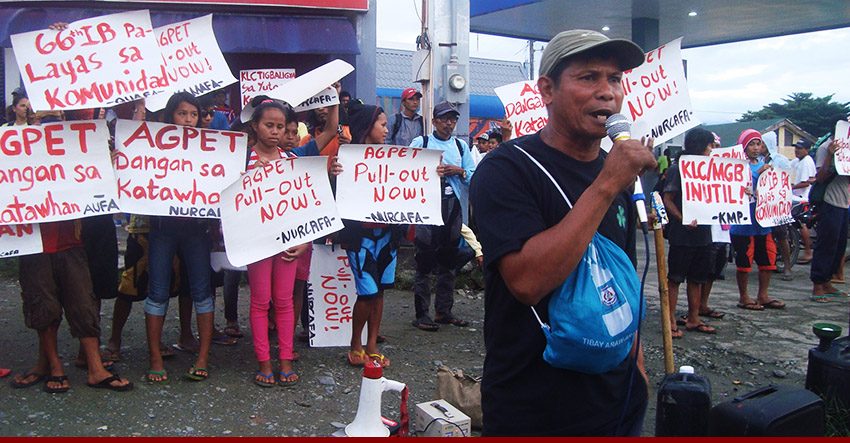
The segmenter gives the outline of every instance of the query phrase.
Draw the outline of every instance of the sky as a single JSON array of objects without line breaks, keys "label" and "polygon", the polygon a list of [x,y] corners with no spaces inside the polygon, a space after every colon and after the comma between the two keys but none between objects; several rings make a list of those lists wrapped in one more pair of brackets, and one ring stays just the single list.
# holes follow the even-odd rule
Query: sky
[{"label": "sky", "polygon": [[[734,121],[747,111],[755,111],[770,103],[778,102],[795,92],[809,92],[818,97],[834,94],[833,102],[850,102],[850,90],[847,80],[850,75],[850,58],[846,54],[846,47],[850,39],[850,28],[838,29],[688,49],[683,49],[683,56],[688,62],[688,85],[693,108],[697,116],[703,123],[714,124]],[[421,8],[419,0],[377,0],[377,47],[415,50],[415,40],[420,28],[418,15]],[[528,41],[473,33],[470,36],[470,57],[528,62]],[[535,48],[541,49],[544,43],[537,43]]]}]

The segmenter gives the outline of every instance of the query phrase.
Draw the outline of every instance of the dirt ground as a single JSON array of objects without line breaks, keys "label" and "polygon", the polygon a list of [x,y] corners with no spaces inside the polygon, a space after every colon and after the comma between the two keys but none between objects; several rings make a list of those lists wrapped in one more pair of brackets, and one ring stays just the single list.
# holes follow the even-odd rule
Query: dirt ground
[{"label": "dirt ground", "polygon": [[[210,368],[211,378],[201,384],[182,380],[178,376],[192,364],[193,356],[183,353],[165,362],[173,380],[162,386],[144,382],[147,358],[142,307],[136,304],[124,332],[123,360],[116,365],[117,372],[135,382],[135,389],[129,393],[106,392],[85,387],[85,372],[70,365],[78,348],[64,324],[60,333],[60,351],[73,387],[68,393],[51,395],[41,391],[41,384],[27,389],[11,389],[6,378],[0,385],[0,436],[327,436],[355,418],[361,381],[360,371],[345,364],[345,348],[307,348],[299,342],[296,347],[302,358],[295,366],[302,380],[295,387],[264,389],[251,383],[256,365],[249,336],[235,346],[213,346]],[[794,267],[794,281],[772,280],[771,295],[787,302],[785,310],[748,311],[736,308],[737,296],[733,266],[728,266],[725,280],[716,282],[712,297],[712,307],[727,313],[723,319],[708,321],[719,330],[717,336],[690,332],[674,343],[675,365],[688,364],[710,379],[714,404],[771,383],[804,386],[808,351],[818,343],[810,328],[816,321],[828,321],[846,328],[848,321],[848,300],[817,303],[809,301],[808,265]],[[471,321],[470,328],[444,326],[435,334],[412,328],[413,296],[409,290],[387,291],[382,331],[388,340],[381,349],[393,362],[384,376],[410,386],[410,406],[435,398],[436,368],[442,364],[480,376],[483,362],[483,290],[457,289],[454,314]],[[23,325],[19,288],[14,278],[0,280],[0,356],[0,365],[21,373],[33,365],[37,344],[36,335]],[[646,282],[647,316],[641,333],[652,387],[643,435],[654,435],[655,390],[664,375],[656,272],[653,259]],[[163,340],[173,344],[178,336],[176,303],[171,304]],[[399,395],[390,391],[383,396],[382,415],[393,418],[398,417]],[[244,330],[248,329],[248,290],[240,288],[240,321]],[[105,301],[102,310],[103,337],[107,336],[111,323],[112,301]],[[219,296],[217,308],[218,324],[223,327],[223,307]],[[400,283],[409,280],[409,270],[401,266]],[[755,291],[755,273],[749,283]]]}]

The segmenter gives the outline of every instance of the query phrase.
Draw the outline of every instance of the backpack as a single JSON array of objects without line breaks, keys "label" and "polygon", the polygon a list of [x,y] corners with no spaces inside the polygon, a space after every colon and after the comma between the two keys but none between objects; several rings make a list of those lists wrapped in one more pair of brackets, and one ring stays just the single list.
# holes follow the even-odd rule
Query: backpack
[{"label": "backpack", "polygon": [[[453,137],[458,150],[460,156],[462,161],[464,154],[464,150],[460,141],[457,137]],[[428,144],[429,138],[427,135],[423,135],[423,144],[422,148],[424,149],[428,147]]]},{"label": "backpack", "polygon": [[[548,305],[549,324],[544,323],[533,306],[530,307],[544,334],[547,343],[543,355],[544,361],[555,367],[590,374],[601,374],[614,369],[625,360],[631,349],[643,315],[643,300],[638,279],[631,261],[624,251],[612,241],[596,232],[576,267],[560,287],[555,289]],[[564,192],[548,171],[540,163],[524,150],[515,144],[514,146],[522,152],[549,178],[571,209],[572,204]]]},{"label": "backpack", "polygon": [[[400,112],[393,115],[393,122],[389,140],[395,143],[395,138],[399,131],[402,123],[403,117]],[[424,118],[419,122],[422,126],[422,131],[424,135]]]}]

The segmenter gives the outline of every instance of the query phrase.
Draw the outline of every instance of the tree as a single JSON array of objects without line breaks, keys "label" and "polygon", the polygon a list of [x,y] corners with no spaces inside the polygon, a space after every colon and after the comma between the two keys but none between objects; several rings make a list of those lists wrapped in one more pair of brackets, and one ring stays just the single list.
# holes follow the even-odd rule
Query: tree
[{"label": "tree", "polygon": [[812,97],[812,93],[793,93],[781,100],[785,103],[772,103],[757,111],[749,111],[742,115],[739,122],[767,119],[786,118],[816,137],[834,131],[836,122],[845,119],[850,113],[850,102],[842,103],[832,102],[833,94],[823,97]]}]

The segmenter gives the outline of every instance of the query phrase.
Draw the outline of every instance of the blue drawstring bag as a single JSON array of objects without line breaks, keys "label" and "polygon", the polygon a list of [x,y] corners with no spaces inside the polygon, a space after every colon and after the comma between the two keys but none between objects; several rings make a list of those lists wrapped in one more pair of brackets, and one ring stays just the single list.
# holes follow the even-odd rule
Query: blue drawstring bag
[{"label": "blue drawstring bag", "polygon": [[[545,361],[555,367],[591,374],[598,374],[610,371],[619,365],[628,355],[640,323],[641,305],[640,284],[631,261],[620,246],[596,232],[573,272],[562,285],[554,291],[549,301],[549,324],[543,323],[535,309],[531,308],[544,333],[547,343],[543,356]],[[556,181],[540,163],[520,147],[514,145],[521,151],[545,173],[564,198],[571,209],[572,204]]]}]

